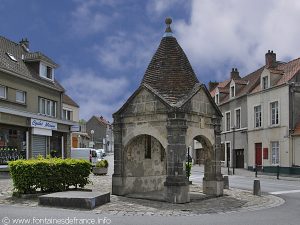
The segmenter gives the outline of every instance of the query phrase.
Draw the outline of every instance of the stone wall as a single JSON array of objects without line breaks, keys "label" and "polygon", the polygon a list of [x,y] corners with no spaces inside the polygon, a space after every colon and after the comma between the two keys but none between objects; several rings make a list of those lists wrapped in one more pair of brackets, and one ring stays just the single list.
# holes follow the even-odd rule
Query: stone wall
[{"label": "stone wall", "polygon": [[166,159],[165,150],[162,146],[158,140],[150,136],[151,142],[151,158],[145,158],[145,153],[147,145],[146,143],[147,135],[140,135],[132,140],[125,148],[124,153],[124,168],[127,186],[127,193],[161,190],[163,189],[163,184],[165,180],[166,172]]}]

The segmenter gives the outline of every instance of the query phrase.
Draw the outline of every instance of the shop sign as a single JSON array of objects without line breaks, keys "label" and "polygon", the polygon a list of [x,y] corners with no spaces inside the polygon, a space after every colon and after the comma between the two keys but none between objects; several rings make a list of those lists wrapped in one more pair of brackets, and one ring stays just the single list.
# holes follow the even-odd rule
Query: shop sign
[{"label": "shop sign", "polygon": [[31,127],[35,127],[40,128],[51,130],[57,130],[57,123],[46,121],[35,119],[31,119]]},{"label": "shop sign", "polygon": [[76,132],[80,131],[80,126],[78,125],[74,125],[72,126],[71,127],[71,132]]}]

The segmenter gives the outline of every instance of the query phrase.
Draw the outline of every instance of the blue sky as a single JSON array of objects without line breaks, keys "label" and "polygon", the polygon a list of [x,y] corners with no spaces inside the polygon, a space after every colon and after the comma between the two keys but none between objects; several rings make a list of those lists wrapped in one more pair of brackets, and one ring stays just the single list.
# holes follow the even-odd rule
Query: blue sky
[{"label": "blue sky", "polygon": [[30,40],[30,51],[41,51],[60,65],[54,74],[66,89],[68,94],[80,105],[80,117],[86,119],[93,115],[102,115],[111,121],[111,114],[116,111],[134,91],[138,87],[151,58],[158,46],[165,29],[164,19],[169,15],[174,20],[171,26],[175,36],[187,55],[200,81],[207,84],[210,80],[215,81],[227,79],[232,67],[237,67],[242,76],[255,70],[264,64],[264,55],[268,49],[273,50],[277,53],[277,59],[284,61],[300,57],[300,46],[299,42],[300,32],[299,24],[300,18],[300,1],[296,0],[185,0],[54,0],[0,0],[0,35],[17,42],[26,37]]}]

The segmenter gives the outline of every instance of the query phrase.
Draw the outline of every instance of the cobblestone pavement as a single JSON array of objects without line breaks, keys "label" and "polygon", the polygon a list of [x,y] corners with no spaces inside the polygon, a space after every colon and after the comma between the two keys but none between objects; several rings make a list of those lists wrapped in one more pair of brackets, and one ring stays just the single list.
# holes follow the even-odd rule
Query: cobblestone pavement
[{"label": "cobblestone pavement", "polygon": [[[191,203],[183,204],[174,204],[163,202],[139,199],[135,199],[111,195],[111,202],[92,210],[97,214],[105,213],[115,215],[151,215],[174,216],[191,216],[200,214],[223,213],[251,211],[279,206],[284,203],[284,200],[276,196],[268,195],[264,195],[261,197],[253,196],[251,192],[236,189],[224,190],[224,197],[200,199],[192,199]],[[11,197],[12,193],[12,179],[0,179],[0,204],[24,205],[25,206],[37,207],[38,203],[37,199],[23,199]],[[91,175],[89,179],[93,182],[85,187],[94,191],[111,192],[111,176],[97,176]],[[203,189],[197,185],[191,185],[190,188],[191,193],[200,193]]]}]

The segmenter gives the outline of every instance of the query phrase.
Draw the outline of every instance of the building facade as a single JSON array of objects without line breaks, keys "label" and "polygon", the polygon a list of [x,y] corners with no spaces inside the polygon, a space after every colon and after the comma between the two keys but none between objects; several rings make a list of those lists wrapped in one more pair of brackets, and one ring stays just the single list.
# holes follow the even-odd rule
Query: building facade
[{"label": "building facade", "polygon": [[299,58],[286,63],[277,61],[276,55],[273,51],[269,51],[266,55],[266,65],[260,76],[260,81],[255,88],[248,96],[248,128],[249,150],[249,169],[257,168],[267,172],[276,172],[279,165],[281,173],[300,174],[300,160],[299,156],[300,152],[299,141],[299,137],[297,134],[297,127],[300,121],[300,95],[299,90],[300,82],[300,60]]},{"label": "building facade", "polygon": [[82,121],[79,120],[79,114],[80,108],[78,104],[69,96],[65,93],[63,96],[63,119],[68,121],[72,121],[76,122],[76,125],[71,126],[71,148],[84,148],[88,147],[90,139],[90,137],[86,132],[86,124]]},{"label": "building facade", "polygon": [[86,126],[87,132],[91,137],[91,141],[93,144],[93,146],[89,146],[97,149],[104,149],[105,152],[113,152],[114,139],[113,138],[112,126],[103,116],[97,117],[99,116],[93,116],[87,121]]},{"label": "building facade", "polygon": [[276,60],[276,54],[272,51],[268,51],[265,56],[265,65],[252,73],[242,78],[241,79],[236,69],[232,70],[230,79],[220,83],[211,83],[211,93],[223,114],[222,131],[222,143],[224,151],[224,165],[231,167],[242,167],[250,169],[256,168],[268,172],[276,172],[279,165],[281,173],[299,173],[299,155],[300,149],[297,145],[299,136],[298,130],[300,119],[299,83],[300,59],[296,59],[289,62],[280,62]]},{"label": "building facade", "polygon": [[3,37],[0,37],[0,164],[7,164],[7,161],[23,158],[37,157],[39,155],[45,156],[49,154],[53,154],[60,157],[68,157],[71,144],[70,139],[70,127],[77,124],[72,121],[63,120],[63,99],[64,89],[55,79],[54,71],[58,65],[49,58],[40,52],[29,52],[29,43],[27,39],[23,40],[19,43],[13,42]]}]

